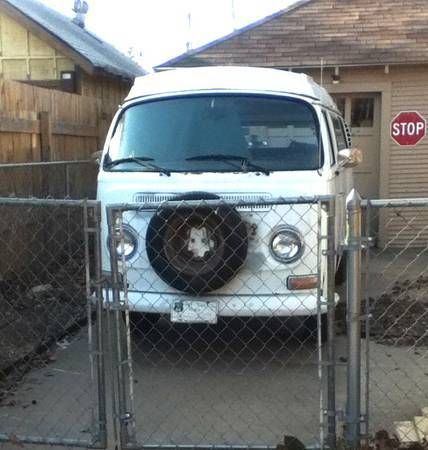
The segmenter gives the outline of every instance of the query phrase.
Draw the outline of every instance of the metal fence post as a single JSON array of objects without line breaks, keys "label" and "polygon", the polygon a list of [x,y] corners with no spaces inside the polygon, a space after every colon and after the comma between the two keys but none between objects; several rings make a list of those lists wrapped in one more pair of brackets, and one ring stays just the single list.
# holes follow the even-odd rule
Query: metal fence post
[{"label": "metal fence post", "polygon": [[120,296],[120,281],[119,264],[118,256],[116,252],[116,245],[121,236],[117,236],[117,230],[116,225],[117,213],[112,207],[107,207],[107,218],[109,237],[111,273],[112,301],[110,307],[113,308],[114,319],[114,323],[112,336],[113,340],[113,346],[112,351],[116,366],[116,372],[115,376],[117,384],[118,400],[118,409],[115,413],[119,426],[120,444],[126,446],[129,441],[129,435],[127,423],[128,417],[127,406],[127,396],[125,380],[124,365],[125,357],[122,346],[123,346],[122,337],[123,332],[122,327],[122,310]]},{"label": "metal fence post", "polygon": [[98,355],[97,360],[98,367],[97,371],[98,381],[98,405],[99,427],[99,440],[100,444],[103,448],[107,448],[107,434],[106,389],[105,358],[104,333],[104,318],[105,314],[104,307],[102,271],[101,236],[101,205],[93,209],[94,219],[94,229],[95,247],[94,251],[95,263],[95,287],[97,299],[96,310],[97,317],[96,322],[97,324],[96,335]]},{"label": "metal fence post", "polygon": [[336,448],[336,374],[335,325],[335,262],[336,258],[335,247],[335,211],[336,205],[334,197],[328,202],[327,223],[327,317],[327,352],[328,356],[327,377],[327,396],[328,428],[327,442],[330,449]]},{"label": "metal fence post", "polygon": [[361,198],[358,192],[354,188],[348,196],[346,201],[347,211],[347,328],[348,332],[347,349],[348,364],[347,365],[347,394],[346,417],[346,428],[345,437],[348,447],[352,449],[360,448],[361,407],[361,294],[361,251]]}]

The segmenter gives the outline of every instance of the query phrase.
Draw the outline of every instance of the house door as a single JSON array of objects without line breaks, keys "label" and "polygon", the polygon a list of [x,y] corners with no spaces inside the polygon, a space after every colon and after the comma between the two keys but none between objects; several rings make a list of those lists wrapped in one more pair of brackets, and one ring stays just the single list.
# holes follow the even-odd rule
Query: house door
[{"label": "house door", "polygon": [[356,187],[364,198],[379,198],[379,168],[380,146],[380,95],[375,93],[369,94],[365,93],[363,94],[335,94],[333,97],[340,111],[351,128],[352,133],[353,147],[357,147],[361,149],[363,153],[363,161],[358,167],[354,169],[355,183]]}]

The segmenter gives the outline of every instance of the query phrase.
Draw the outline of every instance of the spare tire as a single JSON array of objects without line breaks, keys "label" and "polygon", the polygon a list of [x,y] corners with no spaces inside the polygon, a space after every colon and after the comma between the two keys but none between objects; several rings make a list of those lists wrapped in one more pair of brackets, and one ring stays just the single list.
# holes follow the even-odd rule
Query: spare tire
[{"label": "spare tire", "polygon": [[[170,285],[178,290],[195,295],[216,290],[228,283],[242,267],[246,259],[248,246],[248,239],[247,228],[240,215],[234,208],[226,204],[211,206],[204,204],[203,200],[220,200],[218,196],[207,193],[194,192],[174,197],[174,201],[183,201],[182,205],[175,207],[167,206],[161,206],[150,220],[146,235],[146,251],[151,265],[160,278]],[[186,205],[186,200],[201,200],[200,205]]]}]

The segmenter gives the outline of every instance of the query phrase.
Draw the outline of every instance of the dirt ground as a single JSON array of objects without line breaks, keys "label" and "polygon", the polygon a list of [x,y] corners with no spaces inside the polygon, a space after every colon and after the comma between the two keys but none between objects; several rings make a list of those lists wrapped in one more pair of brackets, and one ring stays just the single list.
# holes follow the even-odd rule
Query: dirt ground
[{"label": "dirt ground", "polygon": [[7,389],[28,370],[54,358],[51,349],[59,339],[74,329],[78,329],[85,323],[87,315],[87,308],[84,278],[80,266],[70,263],[65,265],[43,284],[39,284],[33,281],[31,276],[22,276],[20,280],[14,279],[0,281],[0,302],[1,306],[0,319],[0,402],[3,390]]},{"label": "dirt ground", "polygon": [[418,345],[416,346],[428,345],[428,277],[420,277],[415,280],[407,280],[395,282],[391,289],[377,298],[370,297],[371,325],[370,334],[377,342],[392,345]]},{"label": "dirt ground", "polygon": [[[421,278],[412,281],[408,280],[394,282],[393,286],[386,292],[374,297],[368,296],[369,308],[366,307],[366,299],[363,297],[362,306],[363,314],[368,314],[371,339],[377,343],[395,346],[428,346],[428,278]],[[346,304],[341,301],[336,310],[336,330],[339,335],[346,335]],[[366,337],[367,322],[363,319],[362,326],[362,337]]]},{"label": "dirt ground", "polygon": [[370,304],[370,309],[364,308],[370,315],[370,334],[376,342],[397,346],[407,345],[412,346],[423,346],[428,344],[428,255],[425,249],[415,248],[388,248],[384,249],[374,249],[371,253],[371,257],[365,269],[363,286],[365,290],[365,296]]}]

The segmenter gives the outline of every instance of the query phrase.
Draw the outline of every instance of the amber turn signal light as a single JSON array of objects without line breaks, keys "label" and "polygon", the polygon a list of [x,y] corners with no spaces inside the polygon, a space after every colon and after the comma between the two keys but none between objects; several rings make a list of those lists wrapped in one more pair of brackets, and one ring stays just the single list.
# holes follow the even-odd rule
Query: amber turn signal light
[{"label": "amber turn signal light", "polygon": [[290,290],[301,290],[314,289],[318,287],[319,281],[318,275],[306,275],[302,276],[289,276],[287,280],[287,288]]}]

